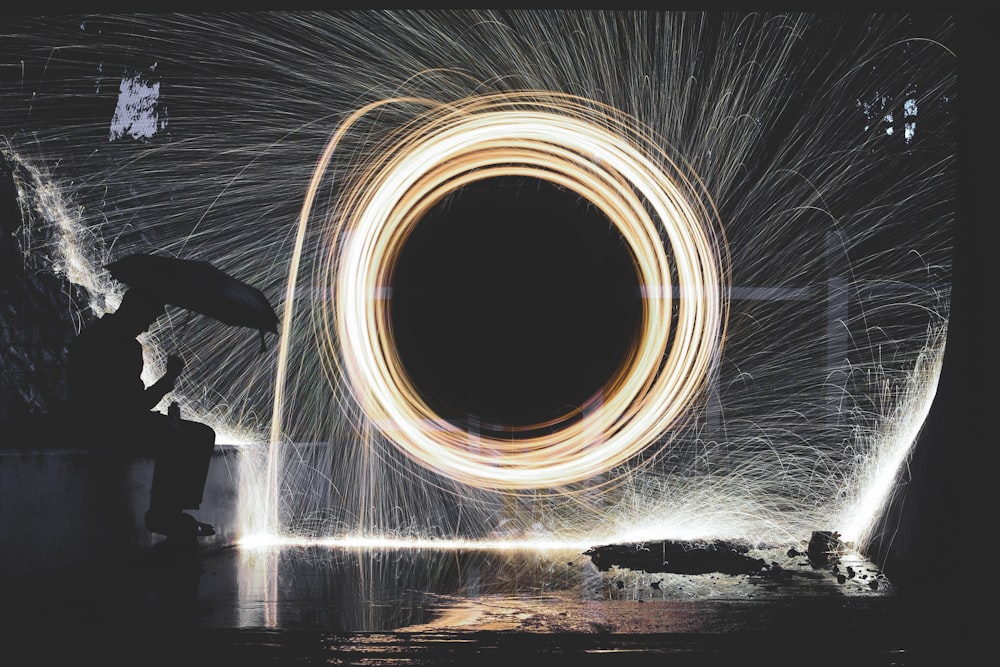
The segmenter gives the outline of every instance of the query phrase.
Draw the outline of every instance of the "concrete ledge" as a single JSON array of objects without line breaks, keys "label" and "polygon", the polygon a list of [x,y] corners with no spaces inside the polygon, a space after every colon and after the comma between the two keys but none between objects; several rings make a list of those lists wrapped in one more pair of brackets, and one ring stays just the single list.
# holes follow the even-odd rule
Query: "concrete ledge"
[{"label": "concrete ledge", "polygon": [[[146,549],[164,539],[145,530],[144,523],[155,462],[147,457],[127,460],[104,451],[80,448],[0,449],[0,486],[4,493],[4,502],[0,506],[0,571],[3,578],[54,572],[106,559],[109,554],[125,555]],[[239,447],[231,445],[217,445],[210,465],[201,509],[190,511],[195,517],[214,526],[218,534],[198,540],[203,550],[234,545],[237,538],[238,472]]]}]

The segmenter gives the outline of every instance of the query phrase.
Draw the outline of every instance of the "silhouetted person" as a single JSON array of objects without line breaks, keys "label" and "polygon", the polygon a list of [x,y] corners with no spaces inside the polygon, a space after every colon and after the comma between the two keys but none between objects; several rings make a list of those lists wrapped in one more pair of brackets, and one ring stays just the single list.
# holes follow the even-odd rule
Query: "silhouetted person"
[{"label": "silhouetted person", "polygon": [[165,374],[148,388],[142,381],[143,350],[137,336],[147,330],[166,310],[162,301],[136,290],[127,291],[119,309],[97,320],[81,332],[70,348],[68,387],[69,404],[75,425],[105,445],[124,455],[153,457],[155,461],[153,481],[145,523],[147,530],[170,537],[188,538],[215,534],[214,528],[183,511],[200,508],[209,465],[215,446],[215,431],[205,424],[181,419],[178,414],[168,415],[152,410],[172,389],[185,364],[179,357],[169,356]]}]

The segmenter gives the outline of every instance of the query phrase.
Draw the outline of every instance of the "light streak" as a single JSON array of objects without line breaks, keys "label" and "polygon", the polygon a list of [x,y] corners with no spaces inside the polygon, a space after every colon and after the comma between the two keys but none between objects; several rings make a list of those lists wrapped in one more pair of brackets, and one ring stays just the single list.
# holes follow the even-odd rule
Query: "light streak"
[{"label": "light streak", "polygon": [[[331,376],[347,376],[355,400],[386,436],[416,461],[458,482],[491,489],[544,489],[590,479],[634,458],[686,414],[704,390],[709,370],[722,351],[728,268],[713,209],[692,176],[685,174],[658,146],[665,144],[616,111],[579,98],[542,91],[516,91],[439,105],[427,100],[430,111],[406,125],[406,134],[379,148],[381,154],[361,157],[357,176],[349,179],[319,275],[332,296],[322,314]],[[640,284],[667,288],[643,299],[643,329],[634,349],[625,353],[630,362],[602,388],[600,409],[586,411],[583,418],[568,424],[566,416],[549,421],[550,434],[514,439],[482,436],[471,450],[468,433],[434,414],[407,377],[393,344],[388,302],[374,296],[392,281],[394,262],[414,225],[441,199],[471,182],[512,174],[561,184],[596,205],[618,228],[634,254]],[[336,149],[360,114],[355,114],[334,134],[311,181],[295,244],[299,253],[320,178],[337,154]],[[271,440],[280,444],[284,378],[289,339],[283,337]],[[683,299],[679,300],[677,330],[672,330],[671,270],[665,245],[671,249]],[[422,102],[404,98],[376,103],[360,113],[376,113],[383,105]],[[286,299],[284,330],[288,332],[294,313],[294,300]],[[293,290],[300,259],[294,257],[288,290]],[[604,156],[599,165],[589,159],[596,152]]]},{"label": "light streak", "polygon": [[[863,541],[872,515],[893,492],[889,480],[904,465],[936,388],[950,299],[951,226],[957,212],[954,22],[947,16],[543,10],[537,11],[437,10],[90,16],[83,22],[56,17],[11,17],[0,30],[4,72],[18,72],[0,87],[0,128],[18,162],[23,204],[34,222],[22,237],[32,255],[91,292],[93,313],[108,312],[120,296],[99,266],[135,249],[204,258],[257,285],[286,313],[280,341],[260,356],[250,333],[176,315],[150,333],[151,363],[176,350],[190,361],[178,391],[185,409],[241,443],[241,533],[282,539],[523,540],[537,524],[557,540],[737,537],[774,543],[829,528]],[[634,253],[644,295],[643,334],[602,393],[547,435],[503,443],[487,430],[464,435],[476,450],[455,453],[462,434],[432,413],[402,375],[388,334],[392,260],[423,211],[478,169],[499,175],[514,167],[528,176],[561,183],[601,208]],[[139,76],[160,87],[159,129],[150,137],[107,140],[121,78]],[[913,136],[887,132],[882,118],[916,108]]]},{"label": "light streak", "polygon": [[[581,539],[571,540],[555,537],[550,538],[494,539],[465,539],[427,538],[402,539],[390,536],[354,535],[345,535],[323,538],[298,538],[286,535],[260,535],[246,536],[240,540],[240,546],[248,549],[265,550],[277,547],[312,546],[320,546],[345,549],[373,549],[455,551],[465,550],[472,551],[551,551],[584,550],[594,545],[592,540]],[[614,535],[608,535],[606,543],[613,543],[620,540]]]}]

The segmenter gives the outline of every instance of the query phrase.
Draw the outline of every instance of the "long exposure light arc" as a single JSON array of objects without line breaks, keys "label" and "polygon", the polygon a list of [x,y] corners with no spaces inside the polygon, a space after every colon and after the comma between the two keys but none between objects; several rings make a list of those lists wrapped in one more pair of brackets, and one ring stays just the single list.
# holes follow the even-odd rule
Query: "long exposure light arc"
[{"label": "long exposure light arc", "polygon": [[[577,97],[543,90],[476,97],[448,104],[429,103],[429,111],[365,163],[341,201],[320,274],[332,305],[323,312],[328,373],[347,377],[354,396],[381,431],[414,460],[462,483],[493,489],[517,490],[561,486],[591,478],[629,460],[663,435],[703,392],[709,370],[719,355],[725,329],[726,255],[718,220],[707,194],[698,191],[693,176],[683,173],[651,137],[617,111]],[[644,293],[641,333],[625,364],[602,388],[601,407],[572,422],[556,419],[549,434],[512,439],[484,436],[470,449],[468,433],[435,414],[407,377],[393,343],[387,301],[372,297],[391,283],[395,257],[422,215],[445,196],[476,180],[512,175],[533,177],[563,186],[596,205],[620,231],[631,249]],[[329,142],[311,182],[300,219],[299,238],[303,237],[313,198],[339,140],[357,118],[384,104],[398,104],[404,99],[372,105],[349,118]],[[680,292],[676,330],[671,327],[674,305],[668,243]],[[279,390],[275,401],[272,442],[280,440],[282,395]],[[285,330],[289,330],[294,300],[286,299]],[[283,386],[284,361],[276,385]]]}]

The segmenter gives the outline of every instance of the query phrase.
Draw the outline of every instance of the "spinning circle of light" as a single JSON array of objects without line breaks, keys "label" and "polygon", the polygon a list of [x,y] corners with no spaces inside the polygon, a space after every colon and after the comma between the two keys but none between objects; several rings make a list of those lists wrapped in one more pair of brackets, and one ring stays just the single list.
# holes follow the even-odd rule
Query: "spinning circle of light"
[{"label": "spinning circle of light", "polygon": [[[358,111],[337,130],[315,172],[300,221],[300,238],[321,178],[341,139],[361,117],[386,104],[401,103],[426,105],[427,111],[389,136],[350,170],[328,231],[328,249],[320,263],[321,280],[330,302],[322,309],[323,353],[328,372],[347,378],[352,394],[376,428],[415,461],[452,479],[480,487],[503,490],[557,487],[589,479],[629,461],[683,420],[704,393],[707,374],[720,353],[725,327],[727,276],[726,255],[714,208],[694,177],[685,174],[650,133],[620,111],[578,97],[538,91],[479,96],[448,104],[413,99],[380,101]],[[594,204],[616,227],[630,247],[643,299],[639,333],[616,373],[576,413],[522,430],[542,434],[514,438],[474,437],[433,412],[408,377],[393,340],[390,301],[384,298],[403,244],[424,215],[445,196],[474,181],[502,176],[534,177],[565,187]],[[295,257],[288,293],[294,290]]]}]

